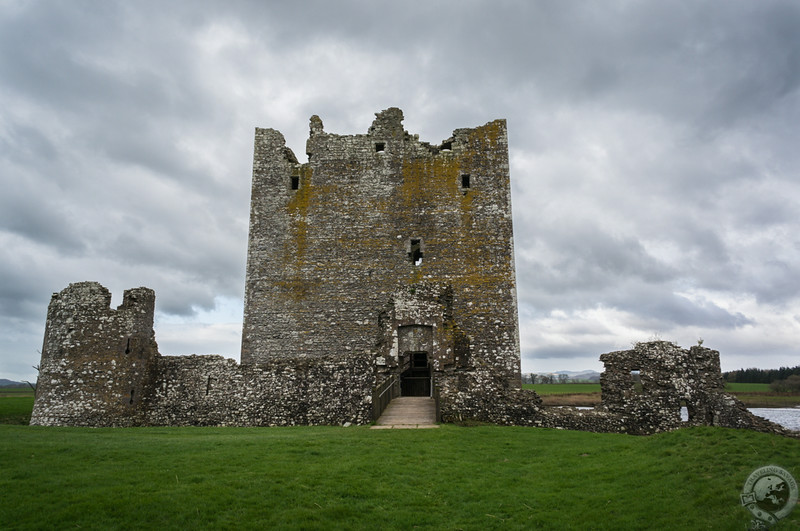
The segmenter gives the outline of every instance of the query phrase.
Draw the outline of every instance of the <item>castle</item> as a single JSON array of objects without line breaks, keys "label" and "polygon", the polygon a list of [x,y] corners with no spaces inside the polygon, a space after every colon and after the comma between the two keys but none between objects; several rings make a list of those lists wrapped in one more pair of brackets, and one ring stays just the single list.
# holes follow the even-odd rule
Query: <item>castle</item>
[{"label": "castle", "polygon": [[[458,129],[440,145],[431,145],[404,131],[400,108],[381,111],[365,135],[327,134],[319,117],[311,117],[306,163],[300,163],[277,130],[256,128],[255,139],[241,363],[218,356],[160,356],[153,331],[154,292],[146,288],[127,290],[118,309],[110,308],[111,293],[95,282],[77,283],[54,295],[49,306],[32,424],[77,426],[365,424],[377,419],[386,403],[398,395],[430,396],[436,403],[439,420],[446,422],[471,420],[507,424],[645,433],[678,427],[680,403],[691,403],[692,422],[774,430],[745,412],[722,393],[717,352],[694,346],[689,352],[662,341],[627,353],[607,353],[603,406],[592,412],[545,410],[535,392],[520,389],[520,358],[506,121],[497,120],[475,128]],[[629,371],[640,371],[646,393],[634,393]],[[674,366],[675,358],[690,362]]]}]

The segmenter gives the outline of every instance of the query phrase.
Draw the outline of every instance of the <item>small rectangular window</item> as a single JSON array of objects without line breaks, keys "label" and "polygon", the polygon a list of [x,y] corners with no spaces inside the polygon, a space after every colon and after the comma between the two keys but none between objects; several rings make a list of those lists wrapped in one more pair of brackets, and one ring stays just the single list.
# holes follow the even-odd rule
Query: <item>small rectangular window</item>
[{"label": "small rectangular window", "polygon": [[423,257],[421,239],[410,239],[410,249],[408,254],[411,262],[416,266],[422,265],[422,259]]},{"label": "small rectangular window", "polygon": [[461,186],[464,188],[470,188],[470,175],[468,174],[462,174],[461,177]]},{"label": "small rectangular window", "polygon": [[291,176],[291,189],[294,190],[298,190],[299,188],[299,176]]},{"label": "small rectangular window", "polygon": [[378,152],[383,152],[385,149],[385,143],[383,142],[377,142],[375,145],[375,151]]},{"label": "small rectangular window", "polygon": [[451,150],[452,148],[452,142],[448,141],[449,142],[443,142],[441,146],[441,150]]}]

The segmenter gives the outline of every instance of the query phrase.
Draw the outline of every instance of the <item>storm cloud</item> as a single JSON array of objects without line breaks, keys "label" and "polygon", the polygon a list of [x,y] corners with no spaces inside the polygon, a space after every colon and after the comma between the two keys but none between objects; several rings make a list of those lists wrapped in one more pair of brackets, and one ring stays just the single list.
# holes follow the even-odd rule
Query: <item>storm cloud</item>
[{"label": "storm cloud", "polygon": [[318,113],[330,133],[365,133],[376,112],[394,105],[404,109],[406,130],[433,144],[448,138],[454,128],[478,126],[497,118],[508,119],[523,362],[523,371],[599,369],[598,355],[655,336],[689,345],[699,340],[721,352],[723,367],[795,365],[800,357],[796,341],[800,327],[800,140],[796,125],[800,122],[800,6],[791,1],[564,2],[560,1],[431,2],[425,5],[370,2],[79,2],[4,2],[0,8],[0,226],[0,377],[34,379],[49,296],[72,282],[95,279],[111,289],[117,305],[124,289],[144,285],[157,290],[157,338],[163,354],[215,353],[238,357],[247,235],[253,128],[278,128],[302,159],[310,115]]}]

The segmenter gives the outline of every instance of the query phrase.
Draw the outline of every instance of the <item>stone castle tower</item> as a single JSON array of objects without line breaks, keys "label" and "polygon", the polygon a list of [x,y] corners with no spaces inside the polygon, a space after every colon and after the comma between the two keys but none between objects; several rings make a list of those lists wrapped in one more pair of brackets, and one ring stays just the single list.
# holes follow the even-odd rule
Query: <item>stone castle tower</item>
[{"label": "stone castle tower", "polygon": [[256,129],[242,355],[242,364],[267,364],[276,357],[354,357],[377,354],[378,372],[423,375],[472,366],[474,359],[491,368],[511,387],[519,387],[520,360],[506,123],[501,119],[473,129],[459,129],[438,147],[422,142],[403,130],[401,109],[391,108],[378,113],[367,134],[346,136],[326,133],[318,116],[311,117],[307,164],[300,164],[277,130]]},{"label": "stone castle tower", "polygon": [[[687,425],[709,424],[781,433],[786,431],[749,413],[742,404],[723,392],[718,352],[698,346],[686,351],[669,342],[638,343],[633,350],[604,354],[603,404],[592,411],[544,407],[536,392],[520,389],[520,358],[506,125],[501,119],[473,129],[458,129],[438,147],[423,142],[403,131],[401,110],[392,107],[380,113],[366,134],[347,136],[325,133],[321,119],[312,116],[306,164],[299,163],[277,130],[256,129],[241,363],[218,356],[161,356],[153,331],[155,293],[146,287],[125,291],[123,303],[113,310],[109,291],[96,282],[74,283],[51,297],[31,423],[35,425],[106,426],[168,425],[263,426],[307,424],[366,424],[378,418],[388,401],[399,395],[428,396],[435,401],[438,418],[445,422],[464,421],[646,434]],[[689,420],[680,420],[681,402],[688,406]]]}]

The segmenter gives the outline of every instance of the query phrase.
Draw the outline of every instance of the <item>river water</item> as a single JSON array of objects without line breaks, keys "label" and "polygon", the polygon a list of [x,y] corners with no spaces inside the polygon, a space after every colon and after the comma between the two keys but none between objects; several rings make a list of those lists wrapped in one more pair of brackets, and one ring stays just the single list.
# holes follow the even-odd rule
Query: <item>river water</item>
[{"label": "river water", "polygon": [[[749,408],[750,412],[791,430],[800,431],[800,406],[791,408]],[[688,420],[688,412],[686,407],[681,407],[681,419],[684,421]],[[575,409],[594,409],[590,407],[579,407]]]},{"label": "river water", "polygon": [[[800,431],[800,407],[794,407],[792,408],[749,408],[750,412],[756,415],[764,418],[791,430],[795,430]],[[684,406],[681,410],[681,417],[684,421],[688,419],[688,413]]]}]

